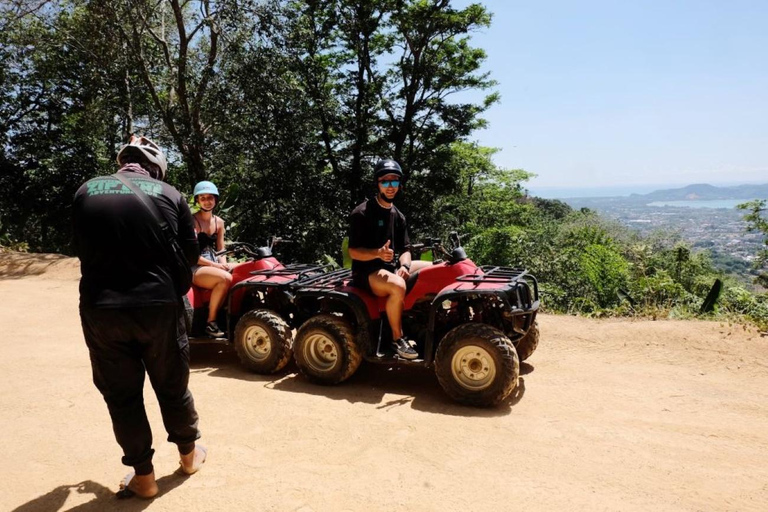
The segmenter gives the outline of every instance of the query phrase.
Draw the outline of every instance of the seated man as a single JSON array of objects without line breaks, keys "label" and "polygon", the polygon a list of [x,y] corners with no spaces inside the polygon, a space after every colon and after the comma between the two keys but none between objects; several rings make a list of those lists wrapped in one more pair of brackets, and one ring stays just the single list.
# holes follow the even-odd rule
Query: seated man
[{"label": "seated man", "polygon": [[[377,162],[374,169],[374,178],[377,189],[377,194],[356,207],[350,215],[349,252],[352,262],[353,285],[366,290],[380,297],[387,297],[386,311],[393,337],[393,347],[399,356],[408,359],[416,359],[418,354],[403,335],[401,321],[406,289],[406,280],[413,273],[431,263],[411,260],[410,245],[405,216],[392,204],[399,190],[403,175],[400,165],[392,159],[382,159]],[[398,269],[394,260],[396,252],[400,254]]]}]

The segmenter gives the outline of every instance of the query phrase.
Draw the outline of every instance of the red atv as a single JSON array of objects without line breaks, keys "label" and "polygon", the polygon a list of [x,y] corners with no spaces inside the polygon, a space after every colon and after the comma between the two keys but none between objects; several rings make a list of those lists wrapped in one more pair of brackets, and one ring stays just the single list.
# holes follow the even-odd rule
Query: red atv
[{"label": "red atv", "polygon": [[507,398],[517,385],[519,373],[519,361],[527,359],[538,346],[539,332],[536,317],[539,306],[538,284],[535,278],[522,269],[490,266],[479,267],[468,259],[457,234],[453,233],[454,249],[446,251],[438,238],[424,244],[446,258],[412,275],[408,278],[403,317],[403,331],[414,343],[421,358],[409,361],[398,357],[390,346],[391,334],[385,311],[385,300],[350,285],[351,271],[341,270],[311,277],[296,285],[295,298],[298,318],[307,318],[300,327],[294,342],[294,357],[300,371],[312,381],[323,384],[339,383],[350,377],[357,369],[363,359],[374,363],[411,365],[434,367],[440,384],[454,400],[479,407],[495,405]]},{"label": "red atv", "polygon": [[322,274],[328,266],[300,264],[283,265],[273,256],[272,249],[275,243],[287,241],[272,236],[268,245],[264,247],[255,247],[247,243],[237,242],[229,244],[225,250],[219,252],[216,256],[235,253],[247,255],[247,261],[234,265],[232,272],[233,281],[228,293],[225,304],[219,311],[217,321],[226,334],[225,338],[209,338],[204,331],[208,314],[211,291],[193,285],[184,298],[188,334],[191,342],[215,342],[232,343],[242,364],[251,371],[264,374],[277,372],[285,366],[291,357],[292,329],[296,327],[296,313],[291,286],[307,278]]}]

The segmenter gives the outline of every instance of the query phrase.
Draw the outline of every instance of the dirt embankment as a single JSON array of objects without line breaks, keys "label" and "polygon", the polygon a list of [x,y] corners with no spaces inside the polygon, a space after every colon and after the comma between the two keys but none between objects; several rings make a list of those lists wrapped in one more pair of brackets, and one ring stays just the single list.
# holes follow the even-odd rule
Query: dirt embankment
[{"label": "dirt embankment", "polygon": [[540,349],[523,365],[518,390],[508,402],[493,410],[467,409],[448,400],[430,371],[364,365],[346,384],[333,387],[314,386],[297,375],[292,365],[276,376],[258,376],[243,371],[231,349],[216,345],[194,345],[191,383],[210,457],[201,473],[187,479],[177,474],[174,447],[166,442],[156,400],[147,386],[146,399],[157,450],[155,460],[161,495],[151,502],[116,502],[113,494],[124,472],[103,401],[91,382],[90,367],[77,313],[79,266],[75,260],[58,256],[0,253],[0,322],[4,335],[0,344],[0,408],[3,416],[0,443],[4,449],[0,509],[21,511],[186,510],[346,511],[545,510],[766,510],[768,494],[768,340],[740,326],[698,321],[598,321],[572,317],[542,315]]}]

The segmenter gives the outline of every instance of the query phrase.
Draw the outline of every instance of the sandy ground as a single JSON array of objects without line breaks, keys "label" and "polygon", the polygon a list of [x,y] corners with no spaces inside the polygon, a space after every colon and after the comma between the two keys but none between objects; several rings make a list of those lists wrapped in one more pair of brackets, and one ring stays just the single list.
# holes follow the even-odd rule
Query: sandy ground
[{"label": "sandy ground", "polygon": [[345,384],[331,388],[314,386],[298,376],[293,366],[276,376],[256,376],[241,369],[232,350],[218,345],[193,345],[191,387],[197,403],[209,459],[200,473],[188,478],[178,475],[175,445],[167,444],[155,398],[148,387],[145,397],[156,440],[155,464],[161,492],[153,501],[117,501],[113,495],[124,473],[104,402],[92,384],[87,350],[82,339],[77,311],[78,262],[55,255],[0,254],[0,390],[2,461],[0,465],[0,510],[31,511],[155,510],[160,511],[339,511],[654,510],[768,510],[768,339],[742,327],[711,322],[603,320],[544,315],[540,319],[542,340],[538,350],[523,367],[517,394],[499,409],[481,410],[458,406],[446,398],[431,371],[364,366]]}]

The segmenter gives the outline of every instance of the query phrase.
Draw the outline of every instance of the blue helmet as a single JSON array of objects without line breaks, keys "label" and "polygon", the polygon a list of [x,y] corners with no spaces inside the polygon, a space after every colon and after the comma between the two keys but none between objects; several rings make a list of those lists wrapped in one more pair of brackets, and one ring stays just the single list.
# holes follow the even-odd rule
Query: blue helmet
[{"label": "blue helmet", "polygon": [[195,198],[199,195],[204,194],[210,194],[216,196],[218,200],[219,193],[218,189],[215,184],[209,181],[201,181],[195,185],[193,195]]}]

